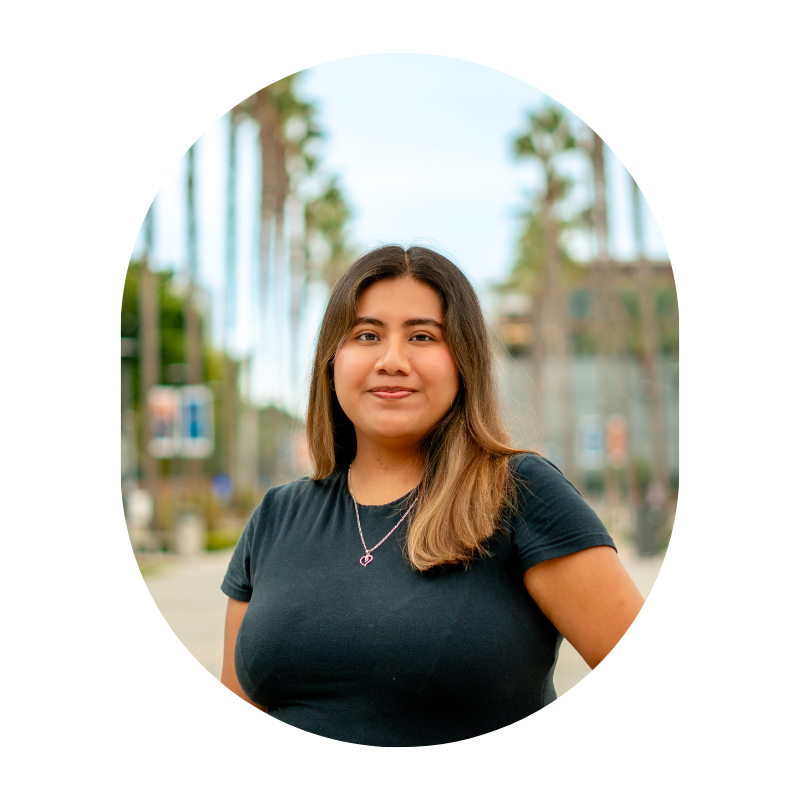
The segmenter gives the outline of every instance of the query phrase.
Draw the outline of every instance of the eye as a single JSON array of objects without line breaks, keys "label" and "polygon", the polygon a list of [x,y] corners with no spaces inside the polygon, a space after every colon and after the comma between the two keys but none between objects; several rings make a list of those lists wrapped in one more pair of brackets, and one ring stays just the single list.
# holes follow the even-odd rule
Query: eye
[{"label": "eye", "polygon": [[354,340],[361,341],[377,341],[378,339],[377,335],[372,332],[367,331],[356,335]]},{"label": "eye", "polygon": [[415,333],[411,338],[412,341],[435,341],[434,337],[426,333]]}]

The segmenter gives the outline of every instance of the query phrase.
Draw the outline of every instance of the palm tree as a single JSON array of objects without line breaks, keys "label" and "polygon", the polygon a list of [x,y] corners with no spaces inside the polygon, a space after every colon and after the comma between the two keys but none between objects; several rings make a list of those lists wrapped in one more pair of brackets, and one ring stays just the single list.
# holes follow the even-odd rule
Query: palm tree
[{"label": "palm tree", "polygon": [[139,447],[141,471],[144,487],[157,502],[158,493],[158,472],[156,460],[148,451],[148,442],[150,434],[147,399],[149,389],[160,382],[160,351],[161,347],[159,295],[156,276],[151,269],[153,246],[154,213],[152,204],[145,217],[145,248],[138,266],[138,290],[137,294],[138,350],[140,369],[140,397],[139,404],[140,430]]},{"label": "palm tree", "polygon": [[643,217],[644,199],[637,183],[631,175],[631,186],[633,195],[634,228],[636,241],[638,290],[641,311],[643,356],[646,378],[646,391],[649,401],[651,417],[651,446],[653,457],[653,480],[660,486],[660,490],[665,492],[667,487],[667,473],[665,439],[665,424],[662,399],[661,378],[659,366],[659,336],[652,282],[652,272],[650,264],[644,252]]},{"label": "palm tree", "polygon": [[234,476],[237,472],[236,428],[239,411],[239,394],[237,386],[237,364],[231,357],[231,336],[235,315],[236,302],[237,218],[237,149],[236,145],[238,121],[236,110],[232,109],[228,116],[228,154],[226,200],[226,227],[225,284],[223,303],[223,355],[222,398],[222,434],[223,462],[225,470],[229,476]]},{"label": "palm tree", "polygon": [[[199,265],[198,260],[197,227],[195,199],[196,194],[195,185],[196,172],[195,165],[196,143],[188,149],[186,189],[187,193],[187,243],[189,279],[184,302],[185,348],[185,358],[186,366],[185,383],[192,385],[200,384],[203,379],[202,348],[199,313],[197,303],[197,293]],[[194,495],[199,489],[199,483],[203,470],[203,464],[199,459],[191,458],[188,465],[188,490]]]},{"label": "palm tree", "polygon": [[556,169],[560,155],[578,148],[578,142],[563,111],[555,106],[548,106],[538,113],[528,114],[528,127],[513,143],[514,155],[519,159],[532,158],[539,163],[544,174],[544,186],[537,199],[534,211],[541,229],[542,263],[542,276],[535,299],[535,335],[533,343],[534,379],[538,391],[535,406],[546,431],[551,424],[553,416],[547,400],[547,388],[544,378],[545,363],[551,354],[557,365],[561,431],[565,472],[574,481],[577,477],[575,468],[572,396],[570,373],[570,346],[565,317],[565,300],[562,283],[562,261],[559,240],[564,220],[559,218],[557,208],[567,195],[572,183]]},{"label": "palm tree", "polygon": [[306,203],[305,214],[306,231],[305,250],[309,266],[309,276],[323,281],[330,289],[350,263],[353,253],[348,243],[346,226],[352,214],[345,199],[337,177],[331,177],[324,184],[318,194]]},{"label": "palm tree", "polygon": [[[592,208],[592,224],[595,236],[596,252],[593,277],[595,301],[593,305],[596,337],[600,415],[606,420],[613,411],[619,411],[628,422],[629,439],[631,414],[630,391],[623,336],[624,316],[610,258],[605,172],[604,141],[593,131],[588,149],[591,157],[594,191],[594,200]],[[615,475],[607,458],[604,467],[604,483],[611,520],[616,523],[619,500]],[[638,503],[638,487],[635,477],[633,459],[629,457],[624,468],[628,502],[635,507]]]},{"label": "palm tree", "polygon": [[[258,123],[262,167],[261,188],[260,265],[260,296],[261,340],[264,341],[270,326],[276,324],[284,296],[284,281],[287,270],[287,255],[285,247],[285,213],[288,196],[299,189],[300,174],[312,171],[316,163],[307,145],[320,135],[313,117],[314,109],[313,105],[298,98],[295,91],[296,73],[260,90],[237,106],[235,111],[249,116]],[[291,249],[288,268],[293,288],[299,281],[296,275],[302,272],[303,267],[298,258],[299,249],[296,245]],[[299,312],[295,315],[290,311],[292,327],[296,327]],[[293,222],[300,218],[299,214],[293,213]]]},{"label": "palm tree", "polygon": [[186,383],[191,384],[199,384],[202,380],[202,371],[200,329],[196,294],[198,279],[198,257],[195,194],[195,181],[196,177],[195,160],[196,145],[194,143],[189,149],[187,155],[187,178],[186,182],[187,202],[187,245],[189,278],[185,302],[185,318],[186,334],[185,339]]}]

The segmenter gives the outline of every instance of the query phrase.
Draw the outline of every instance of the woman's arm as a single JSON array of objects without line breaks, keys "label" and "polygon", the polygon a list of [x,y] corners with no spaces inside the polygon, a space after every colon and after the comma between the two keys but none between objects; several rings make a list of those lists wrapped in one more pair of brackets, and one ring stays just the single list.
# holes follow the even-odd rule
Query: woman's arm
[{"label": "woman's arm", "polygon": [[597,546],[565,556],[543,561],[524,572],[524,581],[528,592],[543,612],[592,669],[599,664],[623,636],[641,609],[644,599],[625,570],[613,548],[605,546]]},{"label": "woman's arm", "polygon": [[234,653],[236,640],[240,625],[249,604],[248,602],[239,601],[229,598],[226,613],[224,635],[224,648],[221,681],[223,685],[255,707],[263,711],[267,710],[265,706],[261,706],[255,703],[244,693],[237,679],[234,663]]}]

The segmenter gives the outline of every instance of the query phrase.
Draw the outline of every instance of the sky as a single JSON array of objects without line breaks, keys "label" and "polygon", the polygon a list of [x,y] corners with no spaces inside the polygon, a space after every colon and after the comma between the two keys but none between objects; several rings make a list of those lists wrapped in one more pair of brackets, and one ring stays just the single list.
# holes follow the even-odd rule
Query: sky
[{"label": "sky", "polygon": [[[507,275],[513,262],[521,212],[543,180],[536,164],[513,159],[512,140],[525,128],[526,114],[540,108],[551,99],[526,83],[495,70],[466,61],[437,56],[387,54],[349,58],[316,66],[300,74],[296,93],[314,103],[324,138],[319,150],[321,172],[337,176],[353,215],[348,234],[357,252],[387,242],[426,244],[450,256],[464,271],[482,295]],[[302,414],[308,361],[292,373],[278,335],[264,338],[254,301],[258,250],[259,161],[256,125],[247,122],[238,129],[238,168],[237,297],[231,349],[242,356],[258,341],[253,389],[257,400],[275,403]],[[204,133],[196,144],[200,284],[208,291],[214,339],[220,344],[224,256],[227,123],[224,117]],[[185,156],[164,180],[153,207],[155,233],[153,259],[157,267],[186,271]],[[606,148],[611,256],[625,260],[634,256],[630,177],[621,162]],[[565,157],[562,167],[575,179],[575,204],[588,203],[591,197],[591,175],[587,158]],[[326,297],[319,291],[313,298],[305,324],[300,351],[309,355]],[[645,209],[645,252],[654,259],[667,258],[666,249],[652,214]],[[589,236],[577,236],[569,243],[577,259],[590,259],[593,246]],[[143,242],[140,234],[133,255],[140,253]]]}]

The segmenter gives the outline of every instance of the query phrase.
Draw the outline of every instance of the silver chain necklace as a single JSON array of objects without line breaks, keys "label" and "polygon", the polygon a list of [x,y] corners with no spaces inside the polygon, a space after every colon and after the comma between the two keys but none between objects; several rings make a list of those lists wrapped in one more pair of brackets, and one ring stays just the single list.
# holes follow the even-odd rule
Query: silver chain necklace
[{"label": "silver chain necklace", "polygon": [[360,564],[365,567],[373,560],[372,552],[385,542],[407,517],[417,502],[416,498],[397,523],[378,543],[371,548],[367,548],[362,531],[357,503],[352,490],[350,470],[351,472],[351,464],[347,475],[348,489],[354,504],[356,516],[360,538],[366,554],[360,558]]}]

